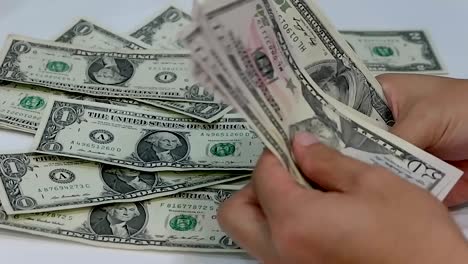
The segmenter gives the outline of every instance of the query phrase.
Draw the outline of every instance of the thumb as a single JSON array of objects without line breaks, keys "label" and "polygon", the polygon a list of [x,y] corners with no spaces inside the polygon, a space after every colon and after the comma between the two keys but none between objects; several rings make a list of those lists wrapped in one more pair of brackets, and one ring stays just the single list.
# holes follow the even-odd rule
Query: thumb
[{"label": "thumb", "polygon": [[351,190],[360,179],[360,174],[368,165],[343,155],[337,151],[319,142],[318,138],[307,132],[300,132],[295,136],[293,146],[295,160],[299,168],[305,177],[326,191],[345,192]]}]

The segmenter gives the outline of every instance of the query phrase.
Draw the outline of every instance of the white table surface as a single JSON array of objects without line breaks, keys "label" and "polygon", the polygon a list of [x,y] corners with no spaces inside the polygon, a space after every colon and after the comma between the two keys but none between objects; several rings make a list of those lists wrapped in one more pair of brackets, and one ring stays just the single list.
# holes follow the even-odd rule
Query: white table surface
[{"label": "white table surface", "polygon": [[[463,0],[321,0],[318,3],[339,29],[414,29],[423,28],[429,30],[438,50],[452,77],[468,78],[468,28],[465,23],[468,12],[468,1]],[[171,3],[180,7],[189,13],[192,0],[74,0],[0,0],[0,43],[4,40],[8,34],[12,33],[46,39],[56,36],[77,16],[88,17],[121,33],[127,32],[160,9]],[[148,252],[117,250],[100,248],[31,236],[13,232],[0,231],[0,255],[2,260],[17,263],[26,263],[30,262],[54,264],[93,263],[139,263],[191,263],[195,264],[248,263],[256,263],[251,259],[242,255],[203,254],[164,252]],[[0,130],[0,151],[26,151],[31,144],[32,137],[25,134]],[[468,209],[453,213],[457,221],[468,235]]]}]

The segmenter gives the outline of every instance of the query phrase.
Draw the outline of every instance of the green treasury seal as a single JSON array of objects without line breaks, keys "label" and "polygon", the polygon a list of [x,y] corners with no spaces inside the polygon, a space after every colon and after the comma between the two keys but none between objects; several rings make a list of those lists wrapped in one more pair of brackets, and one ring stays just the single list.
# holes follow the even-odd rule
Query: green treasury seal
[{"label": "green treasury seal", "polygon": [[187,215],[179,215],[174,217],[170,220],[169,224],[171,228],[177,231],[185,231],[192,230],[197,225],[197,221],[193,216]]},{"label": "green treasury seal", "polygon": [[211,154],[215,156],[222,157],[230,156],[231,155],[235,152],[236,148],[234,144],[230,143],[218,143],[214,145],[213,145],[210,149]]},{"label": "green treasury seal", "polygon": [[35,110],[41,108],[45,105],[45,101],[42,97],[36,96],[26,96],[28,97],[24,97],[20,102],[20,106],[26,109],[33,110]]}]

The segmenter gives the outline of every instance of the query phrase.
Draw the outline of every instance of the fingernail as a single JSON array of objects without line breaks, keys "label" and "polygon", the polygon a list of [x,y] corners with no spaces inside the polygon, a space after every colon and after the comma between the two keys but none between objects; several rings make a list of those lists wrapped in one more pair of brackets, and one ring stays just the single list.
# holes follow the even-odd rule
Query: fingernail
[{"label": "fingernail", "polygon": [[314,144],[319,143],[319,140],[317,138],[317,137],[310,133],[306,132],[300,132],[296,134],[294,139],[295,143],[301,146],[309,146]]}]

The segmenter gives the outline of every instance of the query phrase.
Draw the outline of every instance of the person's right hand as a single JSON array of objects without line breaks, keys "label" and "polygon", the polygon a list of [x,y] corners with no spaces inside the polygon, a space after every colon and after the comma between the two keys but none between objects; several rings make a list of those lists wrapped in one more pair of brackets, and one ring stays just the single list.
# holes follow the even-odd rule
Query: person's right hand
[{"label": "person's right hand", "polygon": [[267,151],[259,160],[253,173],[251,183],[225,201],[218,211],[218,221],[223,230],[244,249],[263,263],[272,264],[332,263],[341,264],[415,264],[466,263],[468,259],[468,250],[467,243],[459,229],[450,217],[445,207],[428,192],[406,181],[384,168],[354,160],[325,145],[319,143],[318,138],[303,132],[296,135],[293,146],[294,155],[296,162],[304,177],[319,186],[321,190],[304,188],[299,185],[272,153]]},{"label": "person's right hand", "polygon": [[396,123],[390,131],[405,140],[452,164],[465,171],[465,175],[446,199],[445,204],[450,207],[461,203],[468,202],[468,86],[468,80],[463,80],[434,76],[399,74],[385,74],[377,77],[382,86],[395,118]]}]

